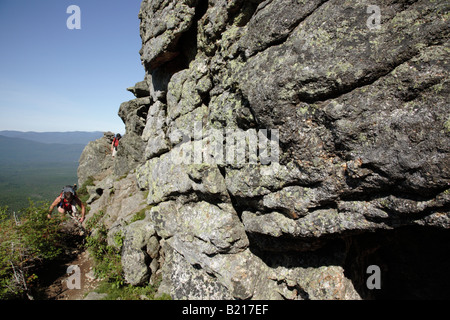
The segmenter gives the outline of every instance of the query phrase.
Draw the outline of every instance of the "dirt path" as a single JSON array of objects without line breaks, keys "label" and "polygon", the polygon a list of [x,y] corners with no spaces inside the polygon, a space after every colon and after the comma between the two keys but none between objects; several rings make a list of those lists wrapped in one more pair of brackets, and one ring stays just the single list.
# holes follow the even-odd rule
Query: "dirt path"
[{"label": "dirt path", "polygon": [[[48,300],[82,300],[88,293],[96,288],[99,282],[94,276],[94,273],[92,269],[93,263],[86,250],[74,252],[73,260],[61,263],[48,269],[46,273],[43,277],[45,280],[45,289],[43,293],[43,299]],[[69,266],[75,266],[79,268],[79,272],[75,272],[67,273]],[[74,286],[79,286],[79,288],[70,288],[70,283]],[[78,281],[74,279],[79,274]]]},{"label": "dirt path", "polygon": [[[94,277],[93,266],[93,261],[86,250],[77,252],[74,260],[62,264],[49,271],[56,279],[50,282],[44,292],[45,299],[52,300],[82,300],[86,295],[97,287],[100,281]],[[72,271],[69,275],[67,272],[70,266],[75,266],[79,268],[79,272]],[[74,278],[79,274],[78,282]],[[70,288],[70,284],[71,283],[74,288]],[[75,288],[77,287],[79,283],[79,288]]]},{"label": "dirt path", "polygon": [[[61,244],[64,252],[60,260],[52,262],[50,265],[46,266],[39,276],[40,280],[40,290],[39,299],[48,300],[83,300],[87,294],[97,288],[100,282],[94,275],[93,267],[94,263],[87,250],[84,245],[86,236],[85,231],[81,229],[69,219],[63,225],[62,231],[65,235]],[[71,267],[72,271],[68,268]]]}]

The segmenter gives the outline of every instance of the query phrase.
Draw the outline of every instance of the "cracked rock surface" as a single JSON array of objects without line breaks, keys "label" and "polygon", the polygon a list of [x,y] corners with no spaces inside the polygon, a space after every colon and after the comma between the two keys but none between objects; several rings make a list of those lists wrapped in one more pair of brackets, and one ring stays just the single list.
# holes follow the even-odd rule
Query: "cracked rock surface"
[{"label": "cracked rock surface", "polygon": [[[162,274],[161,290],[178,299],[364,299],[402,297],[417,298],[447,298],[449,256],[450,200],[449,3],[443,0],[386,0],[377,2],[381,14],[379,28],[368,28],[368,1],[336,0],[295,1],[291,0],[153,0],[143,0],[140,11],[142,44],[141,59],[146,72],[145,79],[129,89],[137,99],[121,104],[119,114],[128,129],[112,168],[116,179],[125,175],[146,214],[143,222],[124,223],[135,211],[110,185],[96,203],[123,203],[109,232],[124,231],[126,246],[123,257],[125,276],[134,284],[153,280],[155,274]],[[254,142],[275,137],[276,132],[279,155],[269,163],[262,161],[263,152],[275,152],[275,146],[258,146],[260,153],[249,155]],[[249,145],[240,161],[227,161],[233,142],[230,132],[244,134],[236,140]],[[367,289],[367,267],[377,264],[381,270],[382,290]],[[142,241],[125,238],[150,230],[152,234],[139,236]],[[135,264],[128,260],[139,256]]]}]

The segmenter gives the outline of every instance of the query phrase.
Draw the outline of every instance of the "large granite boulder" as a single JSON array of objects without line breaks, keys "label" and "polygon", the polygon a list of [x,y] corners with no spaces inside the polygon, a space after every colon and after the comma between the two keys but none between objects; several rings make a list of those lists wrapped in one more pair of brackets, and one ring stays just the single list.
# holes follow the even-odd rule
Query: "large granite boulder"
[{"label": "large granite boulder", "polygon": [[[449,227],[450,189],[449,46],[448,1],[406,0],[385,0],[375,5],[364,1],[219,0],[209,1],[143,0],[139,14],[142,43],[141,59],[146,72],[145,79],[129,89],[137,98],[122,104],[119,113],[128,129],[114,166],[116,176],[127,175],[145,210],[145,221],[127,226],[125,222],[138,208],[123,206],[116,223],[110,221],[111,233],[124,230],[123,262],[127,280],[133,284],[146,283],[156,272],[163,277],[160,289],[176,299],[359,299],[402,297],[416,298],[447,297],[450,278],[445,270],[450,266]],[[374,290],[367,285],[368,272],[374,264],[381,270],[382,289]],[[152,258],[148,252],[150,239],[157,240],[159,253]],[[125,203],[113,192],[108,192],[108,203]]]}]

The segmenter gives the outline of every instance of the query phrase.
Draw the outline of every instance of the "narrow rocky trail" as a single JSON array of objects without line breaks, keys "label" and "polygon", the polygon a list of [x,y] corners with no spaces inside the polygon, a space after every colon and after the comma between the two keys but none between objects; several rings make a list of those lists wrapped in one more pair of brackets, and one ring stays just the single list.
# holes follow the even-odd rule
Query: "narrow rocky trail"
[{"label": "narrow rocky trail", "polygon": [[83,300],[93,290],[98,287],[100,280],[95,277],[93,268],[94,262],[85,245],[85,234],[79,231],[81,230],[69,220],[67,224],[63,227],[64,236],[61,245],[63,247],[64,253],[61,257],[43,268],[39,273],[39,293],[36,299],[43,300]]},{"label": "narrow rocky trail", "polygon": [[[44,291],[44,296],[46,300],[82,300],[99,285],[99,280],[95,278],[93,268],[93,261],[87,250],[81,250],[76,253],[76,255],[74,259],[58,266],[57,270],[53,270],[53,277],[54,279]],[[70,266],[75,266],[79,268],[79,271],[73,271],[70,273],[67,272]],[[79,274],[79,283],[74,282],[76,274]]]}]

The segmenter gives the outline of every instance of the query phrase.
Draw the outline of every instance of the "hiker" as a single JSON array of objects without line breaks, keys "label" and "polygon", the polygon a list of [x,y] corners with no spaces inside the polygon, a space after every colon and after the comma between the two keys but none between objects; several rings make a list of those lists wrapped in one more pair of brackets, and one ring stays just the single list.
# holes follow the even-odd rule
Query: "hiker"
[{"label": "hiker", "polygon": [[117,152],[120,139],[121,139],[121,135],[118,133],[117,133],[114,138],[111,144],[111,150],[113,159],[114,158]]},{"label": "hiker", "polygon": [[78,219],[81,224],[85,218],[85,206],[77,196],[75,191],[77,186],[71,187],[73,186],[67,186],[63,188],[61,193],[55,200],[50,207],[48,217],[50,219],[54,208],[57,206],[58,208],[58,212],[63,215],[66,213],[75,217],[78,212],[77,209],[77,205],[81,207],[81,217]]}]

